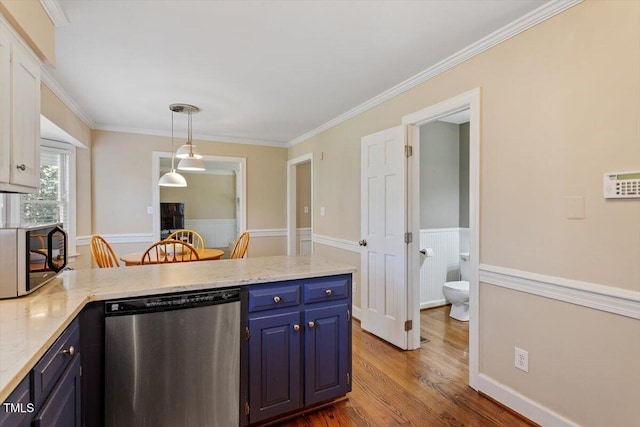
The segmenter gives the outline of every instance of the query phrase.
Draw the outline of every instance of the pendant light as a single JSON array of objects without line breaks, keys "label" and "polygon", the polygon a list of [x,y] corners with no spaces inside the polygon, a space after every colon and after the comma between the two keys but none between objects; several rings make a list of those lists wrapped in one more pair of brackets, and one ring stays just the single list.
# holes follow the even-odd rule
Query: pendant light
[{"label": "pendant light", "polygon": [[[192,114],[196,113],[200,110],[193,105],[183,104],[172,104],[180,107],[182,110],[176,112],[186,112],[188,116],[188,137],[187,142],[188,148],[188,152],[185,157],[182,158],[178,164],[178,170],[195,171],[204,171],[205,169],[204,163],[201,155],[194,153],[194,147],[192,137]],[[185,146],[183,145],[181,149]]]},{"label": "pendant light", "polygon": [[171,124],[172,128],[171,133],[171,148],[172,152],[171,161],[171,168],[170,172],[165,173],[159,180],[159,186],[172,187],[186,187],[187,185],[186,179],[175,170],[175,163],[174,142],[174,111],[170,106],[171,112]]}]

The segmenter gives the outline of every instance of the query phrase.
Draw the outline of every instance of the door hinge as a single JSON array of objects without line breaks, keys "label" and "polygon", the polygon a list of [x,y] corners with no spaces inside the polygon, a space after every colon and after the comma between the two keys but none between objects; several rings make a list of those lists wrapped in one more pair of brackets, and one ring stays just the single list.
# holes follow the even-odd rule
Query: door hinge
[{"label": "door hinge", "polygon": [[405,145],[405,156],[407,157],[411,157],[413,154],[413,150],[411,145]]},{"label": "door hinge", "polygon": [[347,321],[348,323],[351,319],[351,314],[349,308],[347,311]]},{"label": "door hinge", "polygon": [[245,330],[245,340],[249,340],[250,338],[250,331],[248,327],[246,327]]},{"label": "door hinge", "polygon": [[412,242],[412,232],[406,232],[404,238],[405,243],[409,244],[410,243]]},{"label": "door hinge", "polygon": [[245,402],[245,405],[244,410],[246,416],[247,414],[247,417],[250,413],[250,406],[248,402]]},{"label": "door hinge", "polygon": [[347,378],[346,380],[347,384],[350,384],[350,373],[347,373]]},{"label": "door hinge", "polygon": [[413,326],[412,325],[412,320],[408,320],[404,322],[404,329],[405,331],[409,331],[412,330]]}]

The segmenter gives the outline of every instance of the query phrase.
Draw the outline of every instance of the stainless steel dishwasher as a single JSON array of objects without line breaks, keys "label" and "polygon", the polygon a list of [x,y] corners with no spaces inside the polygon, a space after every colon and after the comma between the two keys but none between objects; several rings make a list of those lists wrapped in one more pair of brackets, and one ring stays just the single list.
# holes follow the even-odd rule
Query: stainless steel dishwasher
[{"label": "stainless steel dishwasher", "polygon": [[178,426],[191,427],[226,427],[239,425],[240,337],[240,289],[229,289],[112,300],[105,303],[105,426],[110,427],[173,427]]}]

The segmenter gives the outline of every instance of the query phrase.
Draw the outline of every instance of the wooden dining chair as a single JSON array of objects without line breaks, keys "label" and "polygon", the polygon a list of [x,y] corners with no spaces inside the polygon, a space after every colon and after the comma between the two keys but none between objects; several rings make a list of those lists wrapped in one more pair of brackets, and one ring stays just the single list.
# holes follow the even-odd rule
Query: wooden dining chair
[{"label": "wooden dining chair", "polygon": [[197,249],[204,249],[205,247],[204,239],[200,234],[193,230],[186,229],[182,229],[174,232],[169,235],[165,240],[176,240],[188,243]]},{"label": "wooden dining chair", "polygon": [[114,251],[110,245],[102,236],[98,235],[93,235],[90,242],[91,250],[93,257],[100,268],[121,267]]},{"label": "wooden dining chair", "polygon": [[148,248],[143,255],[140,263],[141,265],[150,264],[159,264],[196,261],[200,259],[197,251],[191,244],[177,240],[164,240],[155,243]]},{"label": "wooden dining chair", "polygon": [[243,232],[238,238],[235,243],[234,247],[230,255],[230,259],[236,259],[243,258],[245,255],[249,244],[250,236],[248,232]]}]

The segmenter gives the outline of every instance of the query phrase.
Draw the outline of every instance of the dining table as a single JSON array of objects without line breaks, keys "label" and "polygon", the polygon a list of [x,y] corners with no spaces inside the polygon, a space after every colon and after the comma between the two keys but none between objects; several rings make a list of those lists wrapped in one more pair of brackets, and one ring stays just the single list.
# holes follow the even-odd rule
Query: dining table
[{"label": "dining table", "polygon": [[[199,257],[199,261],[212,260],[216,260],[221,258],[225,251],[219,249],[211,248],[204,248],[202,249],[195,249]],[[139,252],[129,253],[121,256],[120,260],[124,262],[126,266],[133,266],[140,265],[142,257],[145,251]],[[152,252],[150,252],[151,259],[151,263],[154,263],[156,255]]]}]

